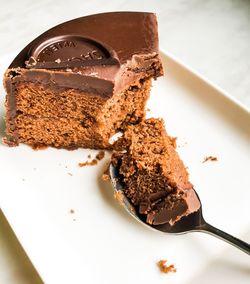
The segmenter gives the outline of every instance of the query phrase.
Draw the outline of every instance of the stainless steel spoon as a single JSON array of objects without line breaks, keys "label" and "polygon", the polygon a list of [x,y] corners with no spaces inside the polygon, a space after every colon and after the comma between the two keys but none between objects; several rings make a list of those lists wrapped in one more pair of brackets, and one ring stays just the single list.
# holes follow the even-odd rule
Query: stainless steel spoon
[{"label": "stainless steel spoon", "polygon": [[[207,223],[204,219],[202,213],[202,207],[196,212],[184,217],[179,221],[172,226],[168,224],[158,225],[151,225],[145,222],[145,221],[141,215],[137,213],[134,207],[127,198],[124,193],[124,185],[121,177],[117,168],[116,168],[111,164],[109,168],[109,172],[113,188],[116,194],[119,193],[120,197],[119,200],[121,204],[133,217],[143,224],[152,228],[159,231],[166,232],[164,233],[183,234],[189,232],[204,232],[210,234],[219,238],[238,248],[244,252],[250,255],[250,244],[249,244],[218,229]],[[197,197],[199,198],[197,194],[196,192]]]}]

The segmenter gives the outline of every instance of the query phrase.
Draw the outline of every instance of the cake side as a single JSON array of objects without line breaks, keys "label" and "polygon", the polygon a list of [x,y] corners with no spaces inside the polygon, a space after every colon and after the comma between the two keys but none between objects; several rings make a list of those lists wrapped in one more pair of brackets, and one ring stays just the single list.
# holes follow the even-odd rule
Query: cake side
[{"label": "cake side", "polygon": [[189,182],[187,170],[176,152],[174,140],[168,136],[165,130],[163,121],[159,119],[147,119],[136,125],[128,127],[125,131],[123,137],[118,140],[115,145],[116,150],[113,154],[112,159],[112,163],[118,168],[126,186],[125,191],[126,195],[136,207],[140,214],[145,214],[148,223],[156,225],[157,224],[168,223],[173,224],[181,218],[199,209],[200,205],[199,201],[194,193],[192,184]]},{"label": "cake side", "polygon": [[[6,131],[9,143],[25,143],[37,148],[45,145],[60,148],[65,148],[72,149],[80,147],[97,149],[104,148],[110,148],[109,138],[119,129],[125,124],[135,123],[140,121],[144,117],[146,101],[149,95],[151,83],[150,79],[135,81],[129,88],[122,91],[109,98],[102,97],[92,93],[81,92],[75,89],[55,88],[47,85],[30,82],[21,82],[15,86],[17,93],[15,97],[16,111],[14,122],[14,127],[12,127],[12,119],[6,121]],[[7,114],[13,110],[8,109],[8,103],[7,102]]]},{"label": "cake side", "polygon": [[140,122],[145,115],[145,105],[149,96],[151,79],[163,75],[162,65],[159,56],[158,46],[157,23],[155,15],[151,13],[144,13],[122,12],[120,13],[108,13],[79,18],[59,25],[44,33],[32,42],[16,57],[5,74],[4,83],[7,94],[6,99],[6,143],[12,146],[25,143],[35,146],[39,144],[67,148],[83,147],[98,148],[110,148],[108,140],[115,132],[129,124]]}]

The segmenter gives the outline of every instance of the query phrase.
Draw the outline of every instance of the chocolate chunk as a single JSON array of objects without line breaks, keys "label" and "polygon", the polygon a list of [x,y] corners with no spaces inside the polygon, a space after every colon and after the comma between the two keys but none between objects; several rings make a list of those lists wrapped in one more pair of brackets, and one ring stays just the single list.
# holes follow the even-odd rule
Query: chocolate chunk
[{"label": "chocolate chunk", "polygon": [[94,61],[91,65],[96,63],[100,60],[99,64],[104,60],[113,58],[113,62],[124,64],[136,54],[158,54],[157,24],[155,15],[151,13],[131,12],[112,12],[107,13],[92,15],[75,19],[59,25],[49,30],[38,37],[22,50],[12,63],[9,68],[26,67],[25,63],[31,56],[39,63],[52,63],[59,59],[62,61],[58,64],[63,66],[63,62],[73,61],[72,66],[83,66],[77,63],[86,64],[87,61]]}]

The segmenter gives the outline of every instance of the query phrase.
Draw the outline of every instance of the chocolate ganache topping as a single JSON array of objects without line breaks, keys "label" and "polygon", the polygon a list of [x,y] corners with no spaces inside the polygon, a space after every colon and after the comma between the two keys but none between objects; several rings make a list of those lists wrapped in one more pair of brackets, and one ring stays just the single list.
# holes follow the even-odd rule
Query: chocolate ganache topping
[{"label": "chocolate ganache topping", "polygon": [[159,57],[157,22],[155,14],[151,13],[137,12],[112,12],[108,13],[98,14],[79,18],[61,24],[47,31],[39,36],[24,48],[16,57],[7,70],[5,84],[7,90],[14,89],[9,85],[22,81],[28,81],[56,86],[63,88],[74,88],[84,91],[94,93],[106,97],[112,96],[114,92],[118,91],[137,79],[146,76],[157,77],[163,74],[162,66]]}]

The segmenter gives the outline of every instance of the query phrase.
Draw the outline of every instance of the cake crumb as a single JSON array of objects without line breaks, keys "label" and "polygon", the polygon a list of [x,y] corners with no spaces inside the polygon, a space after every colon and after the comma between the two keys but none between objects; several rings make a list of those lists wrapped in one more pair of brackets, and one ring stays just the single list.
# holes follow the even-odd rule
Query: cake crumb
[{"label": "cake crumb", "polygon": [[121,206],[122,205],[124,204],[123,199],[124,201],[124,195],[122,191],[115,191],[114,193],[114,197],[118,202]]},{"label": "cake crumb", "polygon": [[80,163],[78,163],[79,167],[89,166],[93,166],[97,164],[97,160],[95,159],[93,159],[93,160]]},{"label": "cake crumb", "polygon": [[16,143],[8,140],[7,137],[3,137],[2,139],[2,143],[5,145],[6,145],[10,147],[15,147],[16,145]]},{"label": "cake crumb", "polygon": [[206,156],[203,161],[202,163],[204,163],[208,161],[218,161],[218,158],[214,156]]},{"label": "cake crumb", "polygon": [[91,76],[98,77],[98,73],[96,72],[91,72],[89,75]]},{"label": "cake crumb", "polygon": [[67,174],[71,176],[73,176],[73,174],[68,172]]},{"label": "cake crumb", "polygon": [[96,156],[96,159],[100,161],[101,160],[104,158],[105,154],[105,152],[103,151],[99,151]]},{"label": "cake crumb", "polygon": [[26,60],[25,63],[26,67],[32,67],[36,65],[38,60],[37,60],[32,56],[28,59],[30,60]]},{"label": "cake crumb", "polygon": [[171,272],[175,272],[177,271],[174,265],[172,264],[168,265],[166,264],[167,260],[161,260],[157,262],[157,264],[161,272],[166,273],[166,274]]},{"label": "cake crumb", "polygon": [[147,108],[146,111],[149,112],[151,111],[150,108]]},{"label": "cake crumb", "polygon": [[102,180],[105,181],[110,181],[110,177],[108,173],[104,172],[102,176]]},{"label": "cake crumb", "polygon": [[74,209],[70,209],[69,212],[70,214],[74,214],[75,213]]},{"label": "cake crumb", "polygon": [[44,150],[48,148],[48,146],[43,144],[35,144],[30,146],[33,150],[37,151],[40,150]]},{"label": "cake crumb", "polygon": [[104,168],[106,168],[103,173],[101,177],[103,181],[106,181],[104,182],[109,181],[110,181],[109,169],[110,163],[109,161],[107,165],[106,163],[106,167]]},{"label": "cake crumb", "polygon": [[177,142],[177,137],[169,137],[172,145],[175,149],[177,147],[177,143],[176,140]]},{"label": "cake crumb", "polygon": [[[95,157],[96,158],[90,161],[83,162],[78,164],[80,168],[81,167],[88,166],[93,166],[97,164],[98,162],[99,161],[103,159],[105,155],[105,152],[103,151],[99,151],[96,155]],[[87,157],[88,157],[89,160],[91,157],[90,153]]]},{"label": "cake crumb", "polygon": [[187,145],[187,142],[183,142],[182,144],[178,144],[177,147],[177,148],[181,148]]}]

